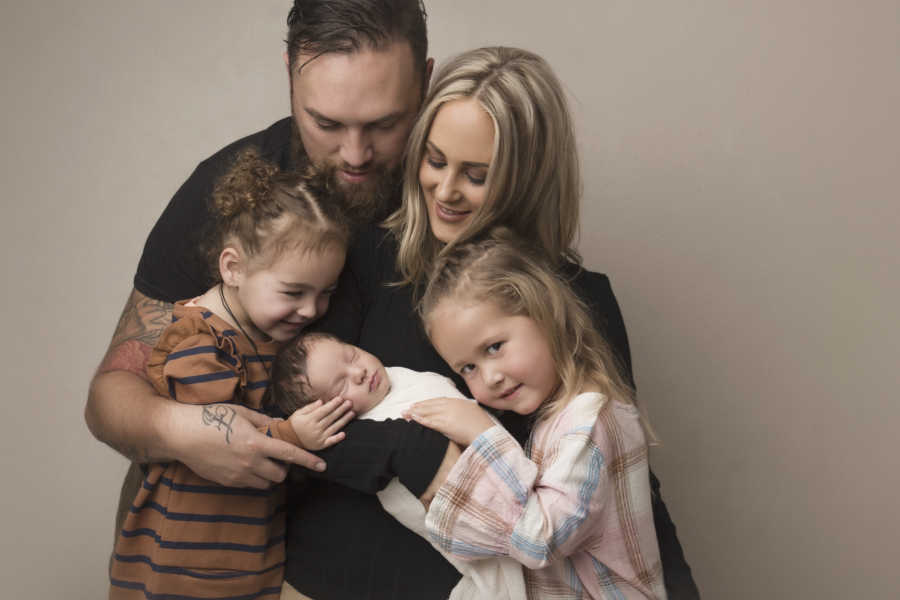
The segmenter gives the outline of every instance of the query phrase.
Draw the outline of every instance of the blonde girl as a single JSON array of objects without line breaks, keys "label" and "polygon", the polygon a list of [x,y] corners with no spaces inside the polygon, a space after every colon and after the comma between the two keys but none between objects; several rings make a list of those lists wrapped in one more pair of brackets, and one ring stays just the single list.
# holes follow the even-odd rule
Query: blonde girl
[{"label": "blonde girl", "polygon": [[441,549],[465,560],[508,555],[524,565],[529,598],[571,597],[594,598],[666,598],[652,512],[645,432],[642,420],[608,346],[596,332],[586,308],[549,264],[502,229],[486,240],[457,245],[440,256],[419,307],[430,340],[452,369],[462,376],[479,405],[533,417],[535,425],[524,449],[479,406],[450,398],[425,401],[415,405],[408,415],[466,448],[430,506],[427,519],[429,534]]},{"label": "blonde girl", "polygon": [[[210,254],[217,283],[202,295],[175,303],[172,324],[166,328],[147,362],[147,372],[157,392],[179,402],[203,405],[202,423],[217,430],[230,443],[231,424],[239,410],[265,410],[264,396],[275,354],[280,346],[325,312],[344,261],[349,233],[339,210],[340,201],[325,190],[318,176],[281,173],[251,150],[241,154],[213,193],[216,232]],[[148,464],[144,480],[119,534],[110,569],[110,598],[165,598],[279,597],[283,578],[285,521],[283,485],[260,489],[222,487],[199,476],[182,463]],[[353,416],[348,402],[337,399],[308,405],[283,421],[272,421],[262,429],[270,435],[316,451],[342,440],[340,430]]]}]

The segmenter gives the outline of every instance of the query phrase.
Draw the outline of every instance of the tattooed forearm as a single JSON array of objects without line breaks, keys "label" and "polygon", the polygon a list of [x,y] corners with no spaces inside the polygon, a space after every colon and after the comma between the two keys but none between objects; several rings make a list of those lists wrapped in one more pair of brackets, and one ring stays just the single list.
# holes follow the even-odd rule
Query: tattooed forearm
[{"label": "tattooed forearm", "polygon": [[237,413],[234,408],[224,405],[212,405],[203,407],[202,418],[203,425],[213,426],[220,431],[224,430],[226,443],[230,443],[230,437],[232,430],[231,425]]}]

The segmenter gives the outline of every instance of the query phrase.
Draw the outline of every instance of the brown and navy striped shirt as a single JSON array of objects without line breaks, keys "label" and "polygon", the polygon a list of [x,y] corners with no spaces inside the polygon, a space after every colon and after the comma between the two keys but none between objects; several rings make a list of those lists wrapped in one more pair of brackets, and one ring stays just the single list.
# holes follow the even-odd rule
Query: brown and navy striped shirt
[{"label": "brown and navy striped shirt", "polygon": [[[266,490],[224,487],[198,476],[180,462],[147,465],[145,479],[131,507],[117,541],[110,569],[110,599],[186,598],[278,598],[283,578],[285,522],[285,492],[280,484]],[[147,374],[158,392],[184,404],[213,405],[203,411],[203,422],[229,437],[235,412],[226,405],[234,402],[260,411],[277,345],[263,342],[254,349],[246,338],[206,308],[186,305],[184,301],[175,304],[172,323],[163,333],[147,364]],[[269,435],[300,445],[287,422],[278,422],[278,426],[264,429]]]}]

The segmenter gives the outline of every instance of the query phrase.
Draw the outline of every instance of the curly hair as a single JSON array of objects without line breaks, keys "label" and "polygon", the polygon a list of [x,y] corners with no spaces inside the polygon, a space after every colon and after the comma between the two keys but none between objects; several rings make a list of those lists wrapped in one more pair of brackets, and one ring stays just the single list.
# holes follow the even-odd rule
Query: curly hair
[{"label": "curly hair", "polygon": [[346,247],[349,241],[350,229],[343,208],[343,196],[326,175],[309,165],[305,172],[283,172],[275,165],[261,157],[257,149],[249,148],[236,156],[231,167],[216,183],[211,199],[211,211],[214,217],[212,234],[208,236],[206,255],[211,282],[222,281],[218,269],[218,257],[227,245],[238,244],[249,259],[271,265],[286,251],[293,250],[317,252],[331,245]]}]

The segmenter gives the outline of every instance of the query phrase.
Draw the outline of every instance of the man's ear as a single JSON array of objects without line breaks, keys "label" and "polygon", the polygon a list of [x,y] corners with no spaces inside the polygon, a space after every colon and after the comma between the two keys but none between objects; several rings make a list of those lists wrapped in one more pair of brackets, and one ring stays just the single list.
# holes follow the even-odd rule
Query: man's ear
[{"label": "man's ear", "polygon": [[224,284],[231,287],[239,287],[243,280],[245,273],[245,262],[241,253],[238,249],[232,246],[227,246],[220,252],[218,263],[220,275]]},{"label": "man's ear", "polygon": [[431,77],[433,73],[434,63],[434,58],[427,58],[425,65],[425,69],[423,75],[422,95],[423,101],[427,93]]}]

